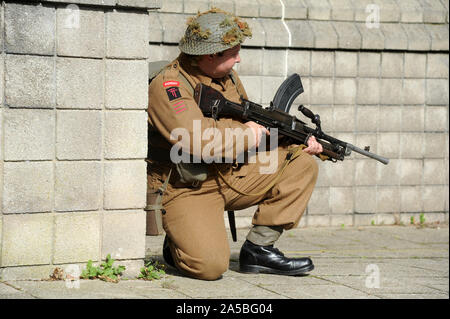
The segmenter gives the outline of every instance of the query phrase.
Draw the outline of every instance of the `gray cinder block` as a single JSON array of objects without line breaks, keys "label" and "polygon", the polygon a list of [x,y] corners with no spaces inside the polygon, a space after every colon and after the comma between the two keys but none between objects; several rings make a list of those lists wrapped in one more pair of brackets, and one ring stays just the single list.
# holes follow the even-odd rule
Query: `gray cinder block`
[{"label": "gray cinder block", "polygon": [[404,62],[404,74],[405,78],[420,78],[425,77],[426,69],[426,62],[427,58],[426,54],[416,53],[405,53]]},{"label": "gray cinder block", "polygon": [[285,6],[285,18],[288,19],[299,19],[303,20],[307,19],[308,12],[307,7],[302,0],[283,0],[283,2]]},{"label": "gray cinder block", "polygon": [[441,133],[425,133],[425,140],[424,145],[425,143],[424,156],[426,158],[441,158],[448,157],[448,143],[446,140],[448,134],[443,132]]},{"label": "gray cinder block", "polygon": [[377,213],[398,213],[400,210],[400,192],[398,186],[378,186],[376,195],[377,199]]},{"label": "gray cinder block", "polygon": [[403,132],[400,137],[400,141],[401,157],[404,159],[419,159],[423,158],[424,140],[423,133],[415,132]]},{"label": "gray cinder block", "polygon": [[103,98],[104,88],[104,69],[102,60],[88,59],[66,58],[58,58],[56,63],[57,83],[56,87],[57,93],[56,102],[58,108],[93,109],[102,109],[104,103]]},{"label": "gray cinder block", "polygon": [[3,163],[3,214],[14,213],[24,213],[47,212],[51,211],[53,206],[53,187],[54,183],[53,178],[53,163],[48,161],[40,162],[7,162]]},{"label": "gray cinder block", "polygon": [[373,78],[359,78],[358,83],[356,101],[359,104],[378,104],[380,101],[380,93],[381,95],[380,88],[380,80]]},{"label": "gray cinder block", "polygon": [[259,15],[259,4],[257,1],[251,0],[241,0],[235,2],[235,9],[236,15],[243,17],[258,17]]},{"label": "gray cinder block", "polygon": [[14,3],[5,3],[5,50],[9,53],[32,54],[53,55],[55,49],[54,45],[55,41],[55,9],[50,7],[39,5],[26,5]]},{"label": "gray cinder block", "polygon": [[354,200],[353,187],[330,187],[330,209],[332,214],[349,214],[353,213],[354,205]]},{"label": "gray cinder block", "polygon": [[391,79],[381,79],[380,82],[380,104],[389,105],[398,105],[402,104],[403,90],[402,83],[402,79]]},{"label": "gray cinder block", "polygon": [[82,9],[75,6],[69,6],[62,8],[58,8],[56,13],[57,21],[57,54],[65,56],[92,57],[101,58],[105,56],[105,17],[103,11],[92,9]]},{"label": "gray cinder block", "polygon": [[338,48],[351,49],[360,49],[362,46],[362,39],[360,34],[354,23],[346,22],[334,22],[333,25],[337,33],[338,39]]},{"label": "gray cinder block", "polygon": [[423,9],[420,4],[421,3],[417,0],[405,0],[401,1],[397,1],[398,6],[400,7],[401,15],[401,22],[412,23],[422,23],[423,21]]},{"label": "gray cinder block", "polygon": [[5,129],[4,136],[4,159],[16,161],[19,160],[53,160],[55,152],[54,148],[55,132],[55,119],[54,112],[50,110],[24,109],[5,109],[3,116]]},{"label": "gray cinder block", "polygon": [[9,266],[32,265],[49,264],[51,261],[53,233],[53,217],[47,214],[22,214],[18,215],[7,215],[3,216],[3,240],[1,266]]},{"label": "gray cinder block", "polygon": [[254,19],[246,18],[245,20],[248,24],[251,29],[252,33],[252,37],[245,40],[245,46],[254,46],[259,48],[260,47],[265,46],[266,42],[266,37],[265,30],[263,26],[262,21],[259,20],[261,19]]},{"label": "gray cinder block", "polygon": [[438,185],[443,185],[447,182],[448,184],[448,160],[440,159],[424,159],[423,178],[423,183],[426,185],[431,185],[435,184]]},{"label": "gray cinder block", "polygon": [[[448,205],[448,187],[441,185],[425,185],[423,188],[423,208],[425,212],[444,212],[448,210],[448,207],[445,206]],[[425,216],[427,223],[430,219]]]},{"label": "gray cinder block", "polygon": [[[286,62],[285,55],[288,54],[286,51],[276,50],[264,50],[263,53],[262,74],[270,76],[285,76]],[[256,63],[259,60],[256,58]],[[256,57],[258,55],[254,54]],[[252,64],[252,62],[249,63]]]},{"label": "gray cinder block", "polygon": [[447,54],[436,53],[436,54],[432,53],[428,53],[427,56],[427,60],[426,77],[429,78],[441,78],[448,79],[449,73],[449,55]]},{"label": "gray cinder block", "polygon": [[387,52],[382,52],[381,57],[381,77],[386,78],[403,78],[403,54]]},{"label": "gray cinder block", "polygon": [[352,105],[333,105],[333,116],[334,120],[333,127],[333,131],[342,132],[354,132],[355,122],[355,114],[354,116],[355,110]]},{"label": "gray cinder block", "polygon": [[400,133],[392,132],[385,132],[387,133],[382,132],[384,133],[379,133],[377,139],[378,140],[377,145],[377,154],[390,158],[398,158],[399,154]]},{"label": "gray cinder block", "polygon": [[280,2],[278,1],[266,0],[258,0],[259,6],[259,16],[261,17],[276,18],[281,18],[282,16],[282,7]]},{"label": "gray cinder block", "polygon": [[376,185],[377,162],[371,159],[354,159],[355,164],[354,167],[355,171],[354,175],[355,177],[354,184],[360,186],[367,186]]},{"label": "gray cinder block", "polygon": [[329,214],[330,212],[330,194],[329,187],[317,187],[313,192],[311,196],[310,200],[308,204],[308,215],[317,215]]},{"label": "gray cinder block", "polygon": [[400,186],[400,201],[401,205],[400,208],[401,212],[423,212],[423,191],[421,186]]},{"label": "gray cinder block", "polygon": [[420,185],[422,181],[423,171],[422,169],[423,165],[423,161],[420,159],[402,159],[400,166],[400,185]]},{"label": "gray cinder block", "polygon": [[311,104],[325,104],[329,105],[333,103],[334,94],[333,87],[333,80],[330,78],[313,78],[311,81],[311,85],[310,100]]},{"label": "gray cinder block", "polygon": [[337,104],[351,105],[351,108],[355,108],[353,106],[356,100],[356,88],[357,90],[356,80],[353,78],[337,78],[336,77],[334,87],[335,85],[334,103]]},{"label": "gray cinder block", "polygon": [[186,30],[186,22],[188,18],[193,15],[168,14],[163,14],[159,16],[160,18],[160,22],[162,26],[163,30],[163,43],[179,43],[180,39],[183,37]]},{"label": "gray cinder block", "polygon": [[310,48],[315,47],[315,36],[313,30],[308,21],[298,20],[287,20],[286,23],[289,29],[291,34],[292,44],[293,47]]},{"label": "gray cinder block", "polygon": [[428,51],[431,47],[431,39],[429,34],[425,28],[423,24],[402,24],[403,27],[407,35],[408,39],[408,50]]},{"label": "gray cinder block", "polygon": [[427,106],[425,109],[425,131],[430,132],[437,132],[439,131],[444,132],[448,131],[448,106]]},{"label": "gray cinder block", "polygon": [[147,113],[143,111],[108,111],[105,115],[105,127],[104,140],[105,144],[104,154],[105,158],[111,159],[128,158],[145,158],[147,155]]},{"label": "gray cinder block", "polygon": [[[423,21],[426,23],[440,23],[442,24],[446,22],[446,10],[439,0],[423,0],[421,1],[421,5],[423,8]],[[448,2],[447,5],[448,7]]]},{"label": "gray cinder block", "polygon": [[408,105],[423,105],[425,102],[425,80],[421,79],[403,79],[403,104]]},{"label": "gray cinder block", "polygon": [[397,131],[401,131],[401,122],[402,106],[381,106],[379,109],[379,122],[378,131],[382,132]]},{"label": "gray cinder block", "polygon": [[146,109],[148,106],[148,66],[146,61],[139,61],[107,60],[106,63],[105,90],[105,106],[109,109]]},{"label": "gray cinder block", "polygon": [[378,77],[380,76],[381,64],[381,54],[376,52],[360,52],[359,54],[358,67],[358,75],[361,77]]},{"label": "gray cinder block", "polygon": [[355,127],[358,132],[377,132],[379,124],[379,106],[357,106],[356,109],[356,127]]},{"label": "gray cinder block", "polygon": [[449,101],[448,79],[426,79],[426,103],[429,105],[448,105]]},{"label": "gray cinder block", "polygon": [[106,53],[108,58],[125,58],[132,59],[147,58],[148,54],[149,30],[148,15],[142,13],[126,12],[115,11],[106,13]]},{"label": "gray cinder block", "polygon": [[334,74],[334,53],[329,51],[311,51],[311,76],[317,76],[332,77]]},{"label": "gray cinder block", "polygon": [[146,204],[146,186],[147,182],[146,175],[146,162],[142,160],[126,160],[121,161],[109,161],[104,164],[104,209],[127,209],[144,208]]},{"label": "gray cinder block", "polygon": [[361,186],[355,188],[355,213],[361,213],[365,214],[368,213],[370,214],[376,212],[376,204],[377,206],[376,197],[376,186]]},{"label": "gray cinder block", "polygon": [[[261,74],[264,66],[263,59],[263,55],[266,56],[266,50],[263,51],[259,49],[245,48],[241,48],[240,55],[242,63],[240,63],[235,66],[236,70],[240,76],[257,76]],[[267,55],[267,60],[269,61],[271,57],[276,60],[271,60],[273,64],[273,67],[281,70],[285,70],[283,66],[278,63],[284,61],[281,52],[277,50],[275,54],[270,54],[270,51]]]},{"label": "gray cinder block", "polygon": [[55,105],[55,84],[54,59],[50,57],[19,55],[7,55],[5,63],[5,101],[8,106],[15,107],[42,108],[53,108]]},{"label": "gray cinder block", "polygon": [[338,21],[353,21],[354,19],[354,10],[355,12],[352,2],[349,0],[329,0],[329,1],[331,8],[331,20]]},{"label": "gray cinder block", "polygon": [[356,77],[358,70],[358,55],[356,52],[338,51],[335,54],[335,77]]},{"label": "gray cinder block", "polygon": [[87,160],[100,159],[102,150],[102,120],[100,111],[69,110],[71,111],[62,110],[57,112],[57,122],[56,155],[59,160],[70,159]]},{"label": "gray cinder block", "polygon": [[333,47],[333,48],[337,47],[338,43],[338,36],[335,30],[331,24],[325,21],[317,21],[309,20],[308,22],[312,29],[314,34],[314,44],[316,48],[328,48]]},{"label": "gray cinder block", "polygon": [[330,20],[331,16],[331,8],[327,0],[314,0],[316,1],[308,0],[304,0],[305,3],[308,9],[308,18],[312,20]]},{"label": "gray cinder block", "polygon": [[145,258],[145,253],[146,211],[124,211],[116,212],[112,211],[110,212],[105,212],[103,216],[102,237],[102,258],[106,258],[109,253],[113,259],[124,259]]},{"label": "gray cinder block", "polygon": [[356,26],[361,34],[362,40],[362,49],[384,49],[385,47],[385,39],[383,34],[379,28],[369,28],[365,25],[367,24],[360,23],[356,23]]},{"label": "gray cinder block", "polygon": [[425,117],[424,106],[404,105],[402,111],[402,131],[405,132],[424,131],[424,123]]},{"label": "gray cinder block", "polygon": [[429,37],[431,37],[431,49],[434,50],[448,51],[449,49],[449,33],[448,22],[447,20],[447,24],[429,24],[425,25],[426,30],[428,33]]},{"label": "gray cinder block", "polygon": [[289,47],[289,35],[284,25],[280,19],[271,19],[265,18],[263,19],[259,19],[264,30],[265,34],[265,46],[270,47]]},{"label": "gray cinder block", "polygon": [[96,261],[100,259],[100,254],[99,244],[101,237],[101,232],[100,217],[99,213],[80,213],[72,212],[70,213],[61,213],[55,217],[55,237],[54,244],[53,263],[87,262],[89,260]]},{"label": "gray cinder block", "polygon": [[100,162],[90,161],[66,161],[56,163],[55,203],[55,210],[60,211],[98,210],[100,208],[101,190],[101,185],[102,175]]},{"label": "gray cinder block", "polygon": [[192,0],[188,1],[184,1],[184,12],[190,14],[197,14],[197,12],[202,12],[207,11],[210,7],[209,0]]}]

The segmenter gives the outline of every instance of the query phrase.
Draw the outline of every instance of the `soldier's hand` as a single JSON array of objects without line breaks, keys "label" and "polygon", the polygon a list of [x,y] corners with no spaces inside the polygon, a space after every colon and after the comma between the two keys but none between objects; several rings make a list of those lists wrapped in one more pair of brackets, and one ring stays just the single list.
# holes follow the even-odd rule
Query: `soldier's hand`
[{"label": "soldier's hand", "polygon": [[270,133],[264,126],[260,125],[253,121],[250,121],[245,123],[245,125],[246,125],[252,129],[255,137],[256,137],[256,142],[255,140],[257,147],[260,143],[262,138],[262,134],[264,133],[267,135],[271,134]]},{"label": "soldier's hand", "polygon": [[307,144],[309,146],[302,150],[311,155],[316,155],[322,152],[323,150],[323,149],[322,145],[318,142],[317,141],[314,136],[311,136],[308,140]]}]

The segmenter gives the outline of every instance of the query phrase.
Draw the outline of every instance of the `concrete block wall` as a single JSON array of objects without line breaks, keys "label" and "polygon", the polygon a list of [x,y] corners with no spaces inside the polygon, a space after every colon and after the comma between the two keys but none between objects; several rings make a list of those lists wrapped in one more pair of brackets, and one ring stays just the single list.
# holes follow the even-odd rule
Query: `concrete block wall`
[{"label": "concrete block wall", "polygon": [[[195,12],[217,6],[244,17],[252,28],[253,37],[245,42],[241,52],[242,63],[236,67],[252,100],[268,106],[278,87],[287,76],[295,72],[301,75],[305,91],[294,103],[291,113],[301,117],[294,105],[307,104],[321,116],[323,129],[330,134],[362,148],[369,144],[372,151],[391,159],[387,166],[357,154],[339,163],[321,162],[318,183],[300,226],[341,226],[409,223],[413,216],[417,222],[423,212],[426,221],[448,221],[448,134],[449,102],[448,87],[449,49],[448,1],[442,0],[338,0],[238,0],[234,1],[181,0],[177,1],[163,1],[161,9],[153,13],[150,37],[150,59],[175,58],[179,52],[176,45],[185,28],[183,21]],[[238,226],[249,226],[256,206],[236,213]]]},{"label": "concrete block wall", "polygon": [[0,278],[46,278],[57,265],[63,269],[70,264],[84,265],[89,259],[98,262],[108,254],[127,267],[126,275],[137,276],[145,255],[146,158],[147,152],[147,101],[149,26],[149,11],[160,5],[155,1],[112,0],[108,1],[85,0],[83,1],[3,2],[0,9],[0,210]]},{"label": "concrete block wall", "polygon": [[[371,150],[392,159],[388,167],[355,154],[341,163],[321,162],[317,186],[300,227],[406,223],[424,213],[426,221],[448,221],[448,0],[315,0],[54,0],[44,1],[3,1],[0,8],[0,275],[2,279],[22,278],[45,278],[57,266],[72,264],[84,265],[89,259],[99,261],[108,254],[128,267],[128,275],[135,276],[145,254],[145,232],[146,152],[147,62],[171,59],[179,55],[177,44],[184,31],[186,18],[215,5],[246,18],[253,30],[253,38],[247,41],[241,50],[242,62],[237,68],[252,100],[267,106],[278,87],[289,74],[296,72],[302,76],[305,91],[294,104],[291,114],[298,115],[294,106],[304,102],[321,115],[325,132],[361,147],[371,145]],[[237,212],[237,226],[249,226],[253,208]]]}]

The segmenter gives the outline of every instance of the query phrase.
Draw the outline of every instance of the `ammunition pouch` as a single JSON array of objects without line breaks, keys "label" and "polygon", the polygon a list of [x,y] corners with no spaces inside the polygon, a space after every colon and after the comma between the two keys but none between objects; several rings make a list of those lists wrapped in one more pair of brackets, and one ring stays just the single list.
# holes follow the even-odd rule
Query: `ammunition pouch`
[{"label": "ammunition pouch", "polygon": [[204,163],[185,163],[181,162],[177,163],[173,163],[170,158],[168,150],[157,148],[151,148],[152,151],[148,153],[148,158],[154,161],[174,165],[178,174],[178,181],[184,184],[190,184],[195,187],[201,182],[205,181],[208,176],[208,164]]},{"label": "ammunition pouch", "polygon": [[201,182],[205,181],[208,176],[208,168],[207,164],[203,163],[184,163],[180,162],[180,163],[175,164],[180,180],[180,182],[187,184],[193,184],[191,185],[196,186]]}]

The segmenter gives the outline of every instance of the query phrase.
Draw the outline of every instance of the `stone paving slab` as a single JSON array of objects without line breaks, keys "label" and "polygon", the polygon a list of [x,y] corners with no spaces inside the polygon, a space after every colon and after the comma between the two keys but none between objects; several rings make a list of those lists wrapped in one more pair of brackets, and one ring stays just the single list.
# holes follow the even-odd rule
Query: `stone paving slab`
[{"label": "stone paving slab", "polygon": [[[68,285],[65,281],[34,280],[0,281],[0,299],[42,298],[47,299],[109,299],[113,298],[128,299],[250,299],[254,300],[285,299],[449,299],[449,232],[448,225],[439,225],[439,227],[391,226],[372,226],[353,228],[303,228],[286,231],[275,245],[288,256],[312,256],[316,268],[308,275],[292,277],[262,274],[244,274],[238,272],[239,251],[249,229],[238,229],[238,242],[230,241],[231,256],[229,270],[223,274],[221,279],[214,281],[203,281],[184,277],[175,269],[168,267],[164,279],[153,281],[145,281],[133,279],[123,279],[118,283],[109,283],[98,280],[79,280],[79,288]],[[146,258],[164,263],[161,253],[164,235],[146,237]]]}]

